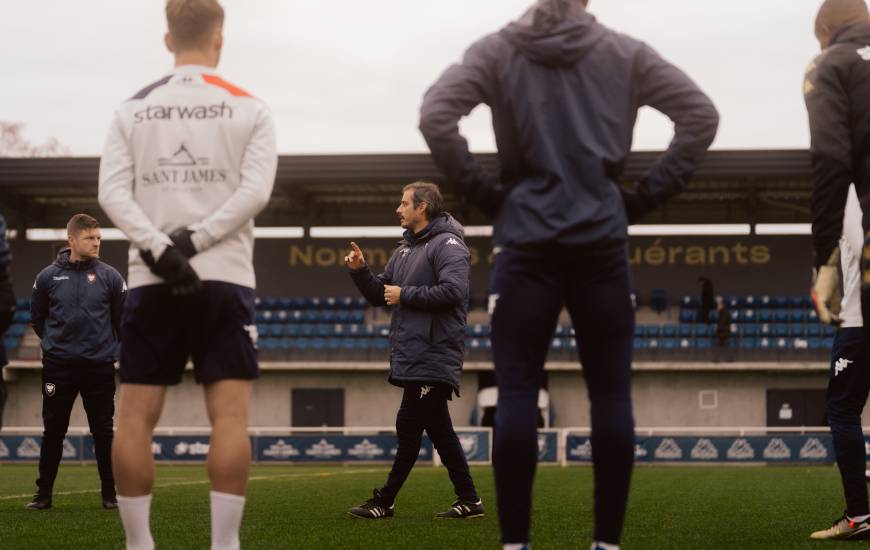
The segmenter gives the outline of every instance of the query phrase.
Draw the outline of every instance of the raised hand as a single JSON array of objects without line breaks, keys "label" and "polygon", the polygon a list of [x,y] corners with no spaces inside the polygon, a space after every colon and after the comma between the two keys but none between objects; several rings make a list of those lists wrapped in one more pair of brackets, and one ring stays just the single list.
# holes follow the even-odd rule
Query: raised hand
[{"label": "raised hand", "polygon": [[351,242],[351,250],[347,256],[345,256],[345,263],[348,268],[352,270],[359,270],[366,266],[366,262],[361,250],[355,242]]}]

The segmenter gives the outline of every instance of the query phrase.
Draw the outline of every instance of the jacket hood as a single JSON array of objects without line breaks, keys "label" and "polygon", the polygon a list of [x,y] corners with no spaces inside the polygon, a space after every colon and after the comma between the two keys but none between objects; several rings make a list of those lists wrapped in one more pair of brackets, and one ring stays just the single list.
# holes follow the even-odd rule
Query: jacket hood
[{"label": "jacket hood", "polygon": [[870,44],[870,21],[863,21],[850,24],[842,28],[835,33],[831,40],[831,45],[843,43],[853,43]]},{"label": "jacket hood", "polygon": [[62,248],[59,252],[53,264],[63,269],[79,270],[83,269],[87,269],[91,267],[94,261],[95,260],[89,260],[72,263],[70,259],[71,252],[70,248]]},{"label": "jacket hood", "polygon": [[410,230],[406,230],[403,236],[404,241],[410,244],[429,239],[442,233],[450,233],[464,239],[464,228],[451,214],[444,212],[433,220],[418,234],[413,234]]},{"label": "jacket hood", "polygon": [[549,66],[569,66],[574,64],[595,46],[606,31],[578,0],[538,0],[520,19],[507,25],[501,32],[504,37],[532,61]]}]

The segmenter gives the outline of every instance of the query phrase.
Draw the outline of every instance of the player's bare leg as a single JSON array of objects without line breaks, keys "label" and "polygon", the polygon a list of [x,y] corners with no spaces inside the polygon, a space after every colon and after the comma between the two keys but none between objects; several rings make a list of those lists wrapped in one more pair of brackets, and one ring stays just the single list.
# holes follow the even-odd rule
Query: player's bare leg
[{"label": "player's bare leg", "polygon": [[248,423],[248,407],[251,391],[251,382],[246,380],[224,380],[206,385],[206,405],[212,428],[208,460],[208,472],[211,483],[212,550],[233,550],[239,548],[239,529],[245,501],[244,496],[249,473],[251,450],[247,431]]},{"label": "player's bare leg", "polygon": [[127,550],[149,550],[155,548],[149,527],[151,492],[154,480],[154,465],[151,447],[153,431],[160,417],[166,392],[165,386],[122,384],[118,409],[118,423],[112,446],[112,457],[113,469],[118,491],[118,502],[125,533]]}]

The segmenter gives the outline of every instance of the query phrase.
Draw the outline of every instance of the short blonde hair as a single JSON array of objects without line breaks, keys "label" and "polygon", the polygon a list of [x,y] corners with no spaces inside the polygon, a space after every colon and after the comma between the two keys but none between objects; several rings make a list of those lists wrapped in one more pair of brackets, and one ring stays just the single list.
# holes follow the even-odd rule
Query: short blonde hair
[{"label": "short blonde hair", "polygon": [[222,26],[224,18],[224,10],[217,0],[168,0],[166,4],[166,15],[169,31],[175,45],[180,50],[200,48],[207,45],[208,40],[213,30]]}]

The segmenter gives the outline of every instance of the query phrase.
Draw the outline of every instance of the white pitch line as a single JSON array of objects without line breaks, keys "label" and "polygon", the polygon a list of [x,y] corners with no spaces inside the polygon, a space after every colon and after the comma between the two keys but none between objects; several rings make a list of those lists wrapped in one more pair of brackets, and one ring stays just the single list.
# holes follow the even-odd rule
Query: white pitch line
[{"label": "white pitch line", "polygon": [[[381,472],[384,469],[364,469],[362,470],[349,470],[334,472],[325,472],[289,474],[283,474],[267,476],[253,476],[249,477],[249,481],[257,481],[294,478],[315,477],[331,477],[337,475],[346,475]],[[209,484],[211,481],[207,480],[196,480],[175,482],[161,483],[155,484],[153,488],[163,488]],[[82,490],[78,491],[70,491],[54,492],[52,496],[61,496],[76,495],[100,493],[100,490]],[[33,497],[33,492],[28,494],[18,495],[0,496],[0,500],[14,500]]]}]

